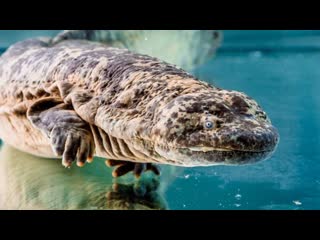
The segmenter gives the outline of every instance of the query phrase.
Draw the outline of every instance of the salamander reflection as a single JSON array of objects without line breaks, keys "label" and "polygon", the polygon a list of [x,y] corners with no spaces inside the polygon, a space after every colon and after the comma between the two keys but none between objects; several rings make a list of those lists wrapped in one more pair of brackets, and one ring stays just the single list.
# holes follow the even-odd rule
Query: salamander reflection
[{"label": "salamander reflection", "polygon": [[106,167],[103,160],[99,159],[95,159],[94,163],[90,164],[83,168],[76,168],[66,169],[62,167],[60,161],[48,159],[44,159],[26,154],[4,144],[0,151],[0,209],[168,209],[167,204],[163,196],[165,189],[169,182],[173,180],[178,169],[174,167],[169,167],[163,168],[160,186],[159,179],[150,174],[146,174],[138,181],[134,181],[132,175],[115,180],[111,177],[111,169]]}]

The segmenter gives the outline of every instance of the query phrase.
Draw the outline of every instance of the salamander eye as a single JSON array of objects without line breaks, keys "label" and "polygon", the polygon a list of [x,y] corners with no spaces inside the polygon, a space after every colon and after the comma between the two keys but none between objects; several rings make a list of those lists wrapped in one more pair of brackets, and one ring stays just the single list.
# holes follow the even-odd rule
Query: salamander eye
[{"label": "salamander eye", "polygon": [[210,121],[206,121],[205,123],[205,127],[208,129],[212,129],[215,125],[214,123]]}]

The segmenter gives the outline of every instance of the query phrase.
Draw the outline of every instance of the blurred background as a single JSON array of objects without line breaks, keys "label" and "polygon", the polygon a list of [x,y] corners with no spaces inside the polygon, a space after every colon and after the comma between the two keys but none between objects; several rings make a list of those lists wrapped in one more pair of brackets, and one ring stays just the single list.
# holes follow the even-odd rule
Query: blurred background
[{"label": "blurred background", "polygon": [[[320,54],[320,30],[223,30],[223,42],[215,57],[195,68],[192,73],[197,77],[226,89],[231,89],[244,92],[255,99],[267,113],[274,125],[278,128],[280,135],[280,143],[276,152],[270,159],[253,165],[237,167],[227,167],[223,166],[204,168],[188,168],[170,172],[171,179],[162,193],[170,209],[320,209],[320,117],[320,70],[319,66]],[[60,31],[23,31],[0,31],[0,48],[5,48],[17,41],[36,36],[55,36]]]},{"label": "blurred background", "polygon": [[[287,49],[298,48],[304,48],[310,50],[314,50],[320,47],[320,30],[223,30],[224,40],[221,50],[240,50],[265,49],[265,50],[277,48],[278,49],[283,48]],[[40,36],[54,36],[62,30],[11,30],[0,30],[0,48],[4,48],[18,41],[28,38]]]}]

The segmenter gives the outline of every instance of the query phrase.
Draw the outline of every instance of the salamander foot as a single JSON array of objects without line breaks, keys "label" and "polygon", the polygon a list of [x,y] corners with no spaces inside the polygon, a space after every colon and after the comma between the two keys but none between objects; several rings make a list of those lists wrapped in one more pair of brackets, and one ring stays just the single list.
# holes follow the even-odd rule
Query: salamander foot
[{"label": "salamander foot", "polygon": [[115,167],[115,168],[112,173],[113,178],[114,177],[120,177],[132,171],[136,178],[139,178],[143,172],[150,171],[151,171],[157,175],[160,175],[160,168],[154,164],[150,163],[136,163],[127,161],[111,160],[106,160],[106,165],[110,167]]}]

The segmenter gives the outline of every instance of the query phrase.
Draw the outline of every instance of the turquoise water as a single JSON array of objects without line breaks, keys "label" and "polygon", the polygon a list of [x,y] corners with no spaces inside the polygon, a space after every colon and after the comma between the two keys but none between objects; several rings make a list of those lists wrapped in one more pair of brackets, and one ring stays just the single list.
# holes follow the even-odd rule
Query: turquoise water
[{"label": "turquoise water", "polygon": [[[215,84],[221,87],[245,92],[260,103],[280,132],[280,142],[276,152],[270,159],[253,165],[232,167],[223,166],[200,168],[186,168],[164,167],[157,193],[157,198],[143,197],[137,198],[131,188],[126,188],[125,200],[143,205],[147,202],[161,202],[161,209],[320,209],[320,146],[320,95],[320,69],[318,65],[320,57],[319,31],[225,31],[225,43],[213,59],[194,70],[194,74],[201,79]],[[81,206],[96,193],[101,196],[110,191],[110,184],[113,180],[105,176],[111,172],[106,168],[98,167],[103,165],[99,159],[85,170],[61,170],[59,162],[33,160],[20,162],[25,155],[6,148],[6,153],[13,152],[8,155],[2,155],[0,168],[2,172],[0,180],[0,196],[9,196],[16,200],[18,208],[32,208],[36,205],[45,208],[67,208],[65,202],[73,202],[67,206]],[[21,186],[26,195],[32,191],[32,202],[17,195],[17,191]],[[38,179],[42,177],[52,179],[39,184]],[[52,198],[63,203],[52,205]],[[81,183],[87,187],[78,189]],[[40,194],[46,190],[45,198]],[[57,179],[67,179],[58,183]],[[28,202],[28,207],[23,206]]]},{"label": "turquoise water", "polygon": [[319,175],[320,167],[319,161],[320,151],[319,147],[320,139],[320,97],[318,93],[320,89],[318,60],[320,56],[320,52],[287,51],[263,52],[256,51],[233,54],[222,54],[197,70],[196,74],[202,79],[215,83],[224,88],[233,89],[245,92],[259,102],[267,112],[273,123],[278,128],[280,135],[280,143],[275,154],[269,160],[253,165],[241,167],[220,167],[187,169],[183,175],[189,179],[181,177],[172,185],[167,194],[172,200],[172,207],[179,209],[311,209],[320,209],[320,179]]}]

